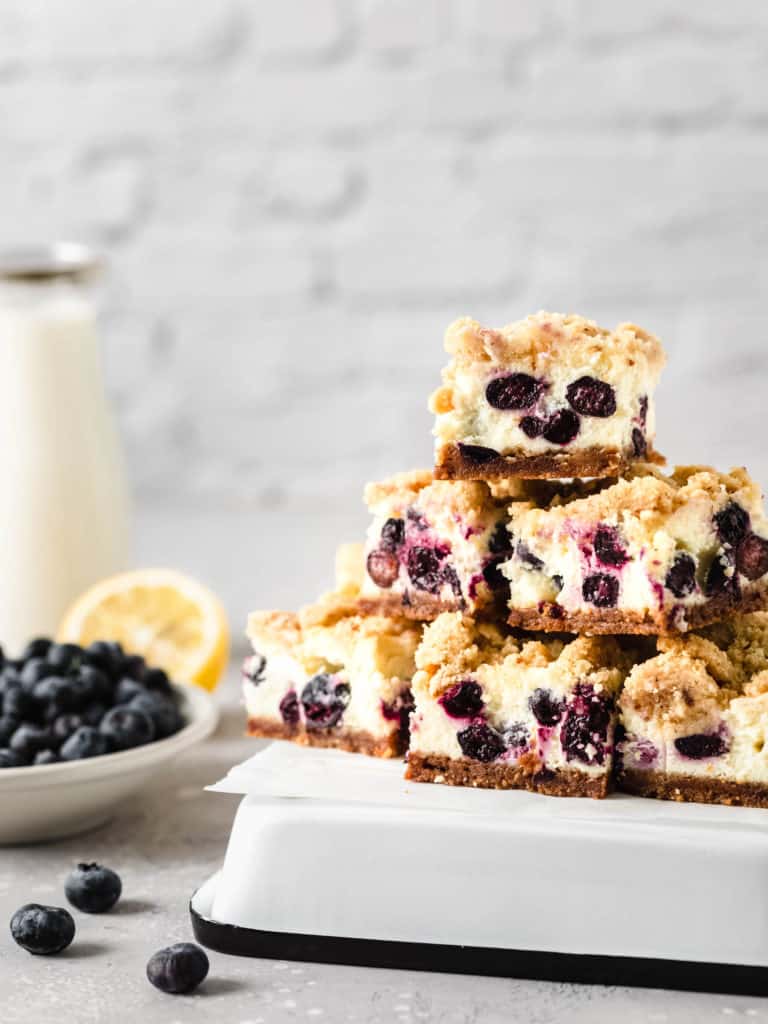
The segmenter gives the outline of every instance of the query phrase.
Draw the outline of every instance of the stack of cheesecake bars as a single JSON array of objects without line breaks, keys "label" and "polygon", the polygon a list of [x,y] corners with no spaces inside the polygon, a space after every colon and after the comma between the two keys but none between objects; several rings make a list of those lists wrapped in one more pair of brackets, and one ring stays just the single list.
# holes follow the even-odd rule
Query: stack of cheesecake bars
[{"label": "stack of cheesecake bars", "polygon": [[551,795],[604,797],[613,789],[667,799],[768,806],[768,611],[768,528],[759,488],[741,467],[724,474],[706,466],[683,466],[663,474],[655,447],[654,391],[665,357],[659,340],[631,323],[610,331],[580,317],[541,313],[497,331],[463,318],[447,329],[444,381],[431,398],[436,440],[435,469],[407,472],[365,488],[372,519],[366,545],[345,545],[337,555],[337,588],[297,614],[273,611],[251,614],[248,632],[254,651],[243,667],[249,733],[383,757],[405,757],[405,775],[410,780],[466,786],[527,789]]}]

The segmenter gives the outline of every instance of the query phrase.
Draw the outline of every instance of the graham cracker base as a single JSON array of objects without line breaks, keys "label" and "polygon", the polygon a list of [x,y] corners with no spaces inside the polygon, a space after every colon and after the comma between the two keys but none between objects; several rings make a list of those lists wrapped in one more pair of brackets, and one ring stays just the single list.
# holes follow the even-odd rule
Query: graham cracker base
[{"label": "graham cracker base", "polygon": [[307,730],[301,725],[288,725],[273,719],[250,717],[247,723],[247,734],[254,737],[289,740],[305,746],[324,748],[334,748],[376,757],[389,758],[403,757],[407,749],[408,743],[407,733],[397,730],[385,737],[377,737],[366,731],[347,728],[340,726],[319,730]]},{"label": "graham cracker base", "polygon": [[653,614],[649,611],[642,613],[613,608],[574,612],[568,612],[556,603],[542,603],[538,608],[509,610],[507,621],[511,626],[535,631],[581,633],[589,635],[606,634],[610,635],[633,634],[658,635],[679,634],[711,624],[736,613],[746,613],[768,607],[768,590],[761,588],[736,595],[724,594],[711,599],[703,604],[684,610],[685,630],[679,627],[680,613],[674,609]]},{"label": "graham cracker base", "polygon": [[637,457],[631,452],[605,448],[592,448],[575,451],[559,450],[545,453],[533,454],[522,449],[504,454],[497,454],[486,459],[475,459],[464,454],[457,443],[450,443],[437,448],[434,472],[435,479],[460,480],[503,480],[511,477],[560,479],[573,477],[586,478],[621,477],[633,465],[644,463],[664,464],[667,460],[650,446],[642,457]]},{"label": "graham cracker base", "polygon": [[554,771],[543,769],[537,771],[520,764],[491,763],[485,764],[465,759],[453,759],[445,755],[418,753],[410,750],[407,759],[405,778],[412,781],[492,789],[521,789],[553,796],[586,797],[601,799],[607,796],[611,788],[611,775],[609,769],[597,776],[574,769],[565,769]]},{"label": "graham cracker base", "polygon": [[356,605],[362,615],[400,616],[419,621],[431,621],[443,612],[469,611],[476,612],[477,608],[468,609],[467,602],[460,598],[452,600],[442,600],[430,594],[416,591],[410,592],[406,595],[396,591],[382,591],[381,595],[360,597]]},{"label": "graham cracker base", "polygon": [[623,769],[617,775],[617,788],[625,792],[644,797],[683,802],[693,802],[751,807],[768,808],[768,786],[757,783],[693,776],[673,775],[651,770]]}]

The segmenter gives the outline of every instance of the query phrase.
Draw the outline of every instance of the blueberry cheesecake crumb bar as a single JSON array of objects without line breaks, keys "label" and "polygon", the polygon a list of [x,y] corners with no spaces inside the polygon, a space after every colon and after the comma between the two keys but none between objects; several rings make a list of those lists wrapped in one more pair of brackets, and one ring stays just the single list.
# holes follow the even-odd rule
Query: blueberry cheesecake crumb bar
[{"label": "blueberry cheesecake crumb bar", "polygon": [[308,746],[332,747],[383,757],[401,757],[407,747],[408,716],[411,706],[410,680],[414,670],[414,655],[421,631],[413,622],[400,618],[358,615],[354,591],[329,595],[297,614],[282,612],[255,612],[250,616],[247,630],[254,652],[243,665],[243,689],[250,735],[293,740]]},{"label": "blueberry cheesecake crumb bar", "polygon": [[555,478],[620,476],[637,461],[663,461],[653,450],[655,427],[654,390],[666,358],[659,340],[633,324],[621,324],[612,332],[578,316],[541,312],[499,330],[485,327],[470,318],[459,319],[446,330],[445,346],[451,358],[443,373],[443,384],[430,398],[430,409],[436,416],[435,476],[446,479],[494,480],[512,476]]},{"label": "blueberry cheesecake crumb bar", "polygon": [[429,621],[442,612],[460,610],[476,613],[500,600],[502,607],[507,584],[498,572],[498,565],[510,555],[510,539],[506,526],[507,506],[523,489],[522,483],[495,495],[486,483],[435,481],[430,470],[401,473],[384,482],[366,485],[365,498],[372,515],[364,556],[365,572],[360,591],[360,605],[365,611],[406,616]]},{"label": "blueberry cheesecake crumb bar", "polygon": [[605,797],[611,789],[616,714],[615,697],[634,659],[615,638],[532,637],[505,632],[493,624],[474,621],[457,613],[445,613],[428,626],[416,654],[417,670],[412,683],[414,699],[406,778],[416,781],[488,788],[531,790],[558,796]]},{"label": "blueberry cheesecake crumb bar", "polygon": [[768,807],[768,614],[759,611],[708,627],[699,634],[659,640],[659,654],[632,669],[619,700],[621,737],[617,745],[618,788],[643,796],[674,800]]},{"label": "blueberry cheesecake crumb bar", "polygon": [[724,474],[707,467],[680,467],[667,476],[649,465],[633,469],[627,479],[601,485],[592,495],[561,493],[543,507],[518,502],[509,507],[509,524],[514,554],[499,568],[510,584],[509,624],[528,629],[598,633],[680,633],[717,621],[733,613],[756,610],[768,604],[768,523],[764,514],[760,490],[742,468]]}]

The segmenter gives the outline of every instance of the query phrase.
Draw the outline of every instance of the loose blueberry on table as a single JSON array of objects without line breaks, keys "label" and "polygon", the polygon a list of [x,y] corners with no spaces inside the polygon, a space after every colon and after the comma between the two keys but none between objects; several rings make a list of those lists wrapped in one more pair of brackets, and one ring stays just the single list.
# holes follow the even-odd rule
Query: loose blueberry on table
[{"label": "loose blueberry on table", "polygon": [[199,986],[208,974],[209,960],[202,948],[192,943],[178,943],[160,950],[153,955],[148,962],[146,971],[148,979],[155,987],[168,994],[184,994],[192,991]]},{"label": "loose blueberry on table", "polygon": [[11,934],[15,942],[30,953],[36,955],[51,955],[59,953],[70,945],[75,935],[75,925],[71,914],[63,908],[30,903],[23,906],[15,912],[10,923]]},{"label": "loose blueberry on table", "polygon": [[31,641],[18,659],[9,659],[0,649],[0,769],[78,760],[136,747],[177,733],[184,724],[166,673],[161,669],[148,666],[142,656],[127,654],[117,642],[98,641],[85,648],[74,644],[58,644],[44,637]]},{"label": "loose blueberry on table", "polygon": [[93,914],[103,913],[111,909],[119,900],[122,890],[122,883],[118,874],[111,869],[94,862],[80,863],[70,872],[65,882],[65,894],[69,902],[80,911]]}]

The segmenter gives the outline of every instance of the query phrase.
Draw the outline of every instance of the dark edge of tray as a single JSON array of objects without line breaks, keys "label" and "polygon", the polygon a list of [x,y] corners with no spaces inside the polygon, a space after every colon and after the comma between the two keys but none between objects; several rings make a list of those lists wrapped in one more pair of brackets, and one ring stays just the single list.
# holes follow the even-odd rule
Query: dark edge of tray
[{"label": "dark edge of tray", "polygon": [[260,958],[370,967],[618,986],[630,986],[757,996],[768,996],[768,968],[760,967],[632,957],[572,954],[301,934],[260,930],[216,922],[201,915],[190,905],[193,930],[197,941],[210,949],[227,954]]}]

